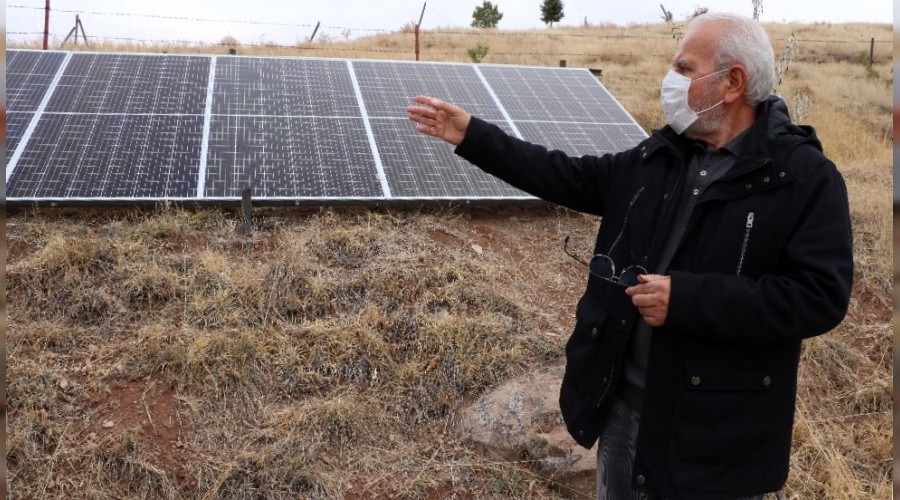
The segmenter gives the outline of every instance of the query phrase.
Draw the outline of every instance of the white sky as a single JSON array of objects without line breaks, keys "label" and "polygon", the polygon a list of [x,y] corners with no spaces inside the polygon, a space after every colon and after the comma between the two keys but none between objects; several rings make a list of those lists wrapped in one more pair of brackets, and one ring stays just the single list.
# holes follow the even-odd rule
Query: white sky
[{"label": "white sky", "polygon": [[[151,2],[124,2],[120,0],[51,0],[50,34],[58,45],[73,26],[76,13],[81,13],[81,21],[88,36],[158,40],[217,42],[229,34],[245,44],[268,42],[279,44],[293,44],[309,38],[317,22],[323,23],[317,34],[340,40],[349,31],[350,36],[373,34],[377,30],[395,31],[405,24],[417,21],[422,10],[424,0],[251,0],[158,0]],[[714,10],[752,16],[752,0],[640,0],[563,0],[565,16],[561,25],[582,25],[586,19],[591,24],[610,23],[622,25],[661,22],[660,2],[674,15],[676,21],[686,19],[698,5]],[[870,22],[893,23],[893,6],[886,0],[763,0],[762,22]],[[37,39],[42,31],[45,0],[7,0],[6,27],[10,39]],[[469,27],[475,7],[483,0],[428,0],[422,24],[423,29]],[[544,27],[540,20],[540,0],[494,0],[504,16],[497,27],[512,30]],[[141,17],[137,15],[146,15],[221,20],[237,20],[245,22],[210,22],[195,20],[188,21]]]}]

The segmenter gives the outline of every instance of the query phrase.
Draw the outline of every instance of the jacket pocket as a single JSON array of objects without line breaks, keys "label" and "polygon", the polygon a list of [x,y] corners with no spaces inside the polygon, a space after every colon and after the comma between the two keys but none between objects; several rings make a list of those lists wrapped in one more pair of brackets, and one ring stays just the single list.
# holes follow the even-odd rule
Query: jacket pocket
[{"label": "jacket pocket", "polygon": [[682,378],[682,395],[676,428],[678,453],[683,461],[694,464],[721,465],[751,462],[764,455],[768,445],[773,385],[780,383],[773,374],[769,365],[748,363],[719,362],[687,362]]},{"label": "jacket pocket", "polygon": [[609,337],[605,335],[608,311],[598,306],[589,296],[584,295],[579,302],[576,311],[576,323],[575,328],[566,345],[566,365],[561,396],[564,410],[571,409],[578,412],[592,409],[601,393],[605,392],[610,383],[609,377],[605,382],[603,376],[610,377],[606,374],[607,368],[611,369],[614,363],[613,349]]}]

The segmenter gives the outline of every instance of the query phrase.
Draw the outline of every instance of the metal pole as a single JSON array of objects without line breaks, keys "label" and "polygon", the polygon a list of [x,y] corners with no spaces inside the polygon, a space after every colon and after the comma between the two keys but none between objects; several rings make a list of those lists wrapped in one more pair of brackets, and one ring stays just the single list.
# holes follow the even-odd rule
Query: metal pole
[{"label": "metal pole", "polygon": [[80,20],[81,19],[77,16],[76,15],[77,26],[75,27],[79,28],[82,34],[85,44],[86,46],[87,44],[87,36],[84,30],[83,25]]},{"label": "metal pole", "polygon": [[43,50],[48,50],[49,27],[50,9],[50,0],[46,0],[45,11],[45,23],[43,41]]},{"label": "metal pole", "polygon": [[420,25],[421,25],[427,3],[423,3],[423,8],[421,12],[419,20],[415,27],[415,60],[418,61],[420,60]]},{"label": "metal pole", "polygon": [[315,36],[320,26],[321,22],[319,21],[315,27],[313,32],[309,40],[310,43],[313,42]]},{"label": "metal pole", "polygon": [[245,187],[242,191],[242,199],[241,203],[242,207],[242,224],[239,230],[244,234],[249,236],[252,232],[252,193],[251,188]]},{"label": "metal pole", "polygon": [[423,3],[423,8],[421,12],[419,21],[417,25],[421,25],[425,10],[426,6],[427,6],[427,2],[425,3]]}]

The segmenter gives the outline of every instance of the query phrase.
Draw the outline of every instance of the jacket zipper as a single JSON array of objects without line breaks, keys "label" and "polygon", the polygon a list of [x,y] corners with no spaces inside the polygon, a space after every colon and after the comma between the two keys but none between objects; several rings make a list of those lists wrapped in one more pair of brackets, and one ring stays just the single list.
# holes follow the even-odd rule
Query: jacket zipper
[{"label": "jacket zipper", "polygon": [[745,256],[751,231],[753,227],[755,212],[748,212],[745,227],[745,231],[740,254],[739,262],[737,268],[736,274],[740,276]]}]

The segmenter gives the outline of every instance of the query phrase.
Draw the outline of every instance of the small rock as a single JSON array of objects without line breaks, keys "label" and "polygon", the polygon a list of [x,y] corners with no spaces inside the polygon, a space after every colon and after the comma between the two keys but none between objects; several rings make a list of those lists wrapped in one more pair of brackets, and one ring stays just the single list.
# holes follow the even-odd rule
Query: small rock
[{"label": "small rock", "polygon": [[102,427],[107,429],[111,428],[115,426],[115,422],[114,422],[111,420],[105,420],[101,425]]},{"label": "small rock", "polygon": [[480,245],[476,244],[472,244],[471,247],[474,252],[479,256],[483,254],[483,249]]},{"label": "small rock", "polygon": [[592,452],[581,447],[568,435],[558,408],[558,392],[564,372],[564,365],[558,364],[537,370],[525,376],[511,380],[483,396],[463,411],[459,429],[462,438],[473,443],[487,455],[507,460],[521,460],[524,453],[537,474],[561,486],[564,491],[570,491],[580,497],[591,498],[595,495],[596,467],[596,447]]}]

